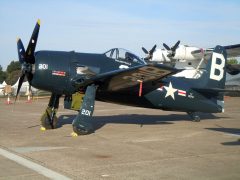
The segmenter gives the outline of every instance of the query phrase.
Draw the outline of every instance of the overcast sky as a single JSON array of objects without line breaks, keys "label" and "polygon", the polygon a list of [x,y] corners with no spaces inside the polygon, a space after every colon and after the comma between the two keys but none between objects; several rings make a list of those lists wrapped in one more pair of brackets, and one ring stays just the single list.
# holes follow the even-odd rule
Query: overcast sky
[{"label": "overcast sky", "polygon": [[21,38],[26,48],[33,29],[38,18],[41,18],[41,27],[37,46],[35,50],[62,50],[69,51],[74,50],[80,52],[102,53],[113,47],[122,47],[131,51],[142,57],[144,56],[141,47],[143,46],[149,49],[156,43],[161,49],[163,41],[171,46],[179,39],[183,44],[194,45],[200,47],[212,47],[218,44],[221,45],[240,44],[240,0],[220,0],[216,1],[202,0],[190,0],[186,1],[182,0],[123,0],[119,1],[107,0],[43,0],[39,1],[27,0],[0,0],[0,64],[5,69],[11,60],[17,60],[16,40],[17,36]]}]

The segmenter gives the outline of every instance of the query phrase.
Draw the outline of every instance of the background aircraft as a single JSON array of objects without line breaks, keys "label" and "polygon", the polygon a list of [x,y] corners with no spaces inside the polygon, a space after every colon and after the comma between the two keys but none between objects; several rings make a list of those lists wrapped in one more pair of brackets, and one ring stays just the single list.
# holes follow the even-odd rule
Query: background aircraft
[{"label": "background aircraft", "polygon": [[[143,59],[163,64],[169,65],[176,68],[180,69],[184,69],[186,70],[181,72],[174,76],[182,76],[188,78],[197,78],[201,76],[201,69],[203,69],[206,67],[206,63],[213,51],[213,48],[209,48],[205,49],[197,47],[185,45],[180,44],[179,40],[175,45],[170,48],[169,46],[164,43],[163,44],[163,45],[165,49],[157,49],[155,44],[153,47],[150,51],[147,51],[143,46],[142,49],[147,56]],[[226,49],[228,56],[228,58],[231,58],[240,56],[240,44],[236,44],[234,45],[222,46]],[[227,72],[232,75],[237,75],[240,71],[240,67],[237,65],[232,65],[228,64],[227,67]]]},{"label": "background aircraft", "polygon": [[95,99],[97,100],[127,105],[175,111],[180,111],[187,112],[194,121],[198,121],[201,119],[195,112],[218,113],[224,111],[224,102],[223,95],[226,75],[225,66],[227,56],[224,48],[220,46],[216,46],[211,56],[201,77],[197,79],[190,79],[182,77],[177,77],[171,76],[181,71],[177,69],[159,64],[147,63],[132,53],[126,50],[117,48],[112,49],[102,54],[95,54],[58,51],[35,51],[40,25],[38,20],[26,50],[19,38],[17,42],[19,60],[22,65],[22,74],[19,80],[17,95],[26,76],[30,85],[43,90],[50,91],[52,94],[47,108],[41,119],[42,130],[55,128],[57,123],[56,111],[59,105],[59,98],[64,94],[64,107],[69,109],[78,110],[79,112],[72,124],[75,135],[86,134],[91,132],[95,129],[91,122],[91,118],[94,110]]}]

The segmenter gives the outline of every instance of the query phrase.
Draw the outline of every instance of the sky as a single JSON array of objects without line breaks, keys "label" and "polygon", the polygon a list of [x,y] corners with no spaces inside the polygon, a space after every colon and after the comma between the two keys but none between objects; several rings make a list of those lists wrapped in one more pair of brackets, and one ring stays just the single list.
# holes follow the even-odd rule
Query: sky
[{"label": "sky", "polygon": [[26,49],[34,27],[38,18],[42,21],[36,50],[50,50],[71,51],[93,53],[102,53],[112,48],[121,47],[129,50],[141,57],[145,56],[141,49],[142,46],[148,49],[152,48],[155,43],[161,49],[163,42],[171,46],[179,40],[184,44],[205,48],[213,47],[216,45],[221,45],[240,44],[240,0],[217,0],[213,1],[205,0],[167,0],[122,0],[120,1],[108,0],[44,0],[39,1],[27,0],[0,0],[0,65],[5,69],[12,60],[18,61],[18,57],[16,47],[16,41],[17,37],[21,38]]}]

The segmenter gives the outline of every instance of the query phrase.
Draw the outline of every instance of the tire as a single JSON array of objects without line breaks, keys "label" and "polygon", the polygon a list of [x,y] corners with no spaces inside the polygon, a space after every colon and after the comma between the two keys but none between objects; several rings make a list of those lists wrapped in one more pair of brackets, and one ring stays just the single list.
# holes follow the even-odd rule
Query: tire
[{"label": "tire", "polygon": [[58,120],[56,115],[54,116],[53,121],[53,128],[50,123],[50,118],[48,114],[47,113],[46,111],[42,116],[41,119],[41,126],[45,128],[46,129],[55,129],[57,125],[57,120]]},{"label": "tire", "polygon": [[91,124],[92,123],[88,123],[84,122],[85,123],[81,122],[83,123],[81,124],[74,125],[73,123],[73,131],[79,135],[85,135],[89,134],[93,132],[93,128]]}]

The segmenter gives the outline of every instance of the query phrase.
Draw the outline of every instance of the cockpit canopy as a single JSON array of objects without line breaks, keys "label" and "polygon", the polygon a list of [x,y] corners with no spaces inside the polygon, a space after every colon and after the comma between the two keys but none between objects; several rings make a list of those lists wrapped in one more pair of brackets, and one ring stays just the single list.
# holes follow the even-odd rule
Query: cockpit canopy
[{"label": "cockpit canopy", "polygon": [[134,63],[141,64],[146,64],[145,61],[129,51],[125,49],[121,48],[114,48],[104,53],[105,56],[121,63],[121,62],[125,64],[130,65]]}]

